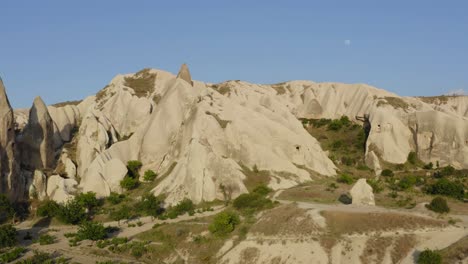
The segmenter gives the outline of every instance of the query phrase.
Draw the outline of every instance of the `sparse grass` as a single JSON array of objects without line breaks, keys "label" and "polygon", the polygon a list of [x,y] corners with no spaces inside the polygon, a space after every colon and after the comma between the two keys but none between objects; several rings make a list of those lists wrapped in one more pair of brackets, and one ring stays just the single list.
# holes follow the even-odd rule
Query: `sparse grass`
[{"label": "sparse grass", "polygon": [[132,88],[135,92],[135,96],[142,97],[147,96],[153,92],[154,90],[155,81],[157,76],[157,75],[153,73],[152,74],[150,69],[143,69],[135,74],[134,76],[130,77],[125,77],[125,86]]},{"label": "sparse grass", "polygon": [[461,256],[466,257],[464,258],[468,257],[468,236],[465,236],[455,243],[446,248],[441,250],[440,252],[442,256],[443,262],[444,263],[457,263],[457,261],[462,261]]},{"label": "sparse grass", "polygon": [[380,100],[377,104],[377,107],[385,105],[390,105],[397,109],[401,109],[405,110],[409,108],[409,104],[400,98],[396,97],[383,97],[384,100]]}]

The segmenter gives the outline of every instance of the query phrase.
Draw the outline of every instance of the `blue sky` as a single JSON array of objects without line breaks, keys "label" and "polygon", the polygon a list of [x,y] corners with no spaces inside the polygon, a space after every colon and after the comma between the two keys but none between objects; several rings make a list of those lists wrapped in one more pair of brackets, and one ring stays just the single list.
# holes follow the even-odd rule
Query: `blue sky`
[{"label": "blue sky", "polygon": [[158,68],[176,73],[181,63],[188,63],[194,79],[210,82],[237,79],[260,83],[272,83],[297,79],[354,83],[366,83],[404,95],[438,95],[453,90],[468,89],[468,1],[374,1],[243,1],[200,0],[196,1],[122,1],[118,0],[82,1],[45,0],[39,1],[7,0],[0,3],[0,71],[13,107],[29,107],[35,95],[41,95],[47,103],[79,99],[95,93],[107,84],[116,74],[134,72],[146,67]]}]

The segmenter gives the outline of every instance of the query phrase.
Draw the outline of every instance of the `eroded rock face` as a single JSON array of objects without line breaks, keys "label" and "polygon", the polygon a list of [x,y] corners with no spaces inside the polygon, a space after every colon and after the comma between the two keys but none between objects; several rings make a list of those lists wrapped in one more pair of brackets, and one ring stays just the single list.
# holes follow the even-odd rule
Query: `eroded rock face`
[{"label": "eroded rock face", "polygon": [[38,170],[36,170],[33,175],[31,184],[29,187],[29,197],[32,199],[36,198],[41,201],[47,198],[47,179],[46,175],[42,172]]},{"label": "eroded rock face", "polygon": [[45,104],[40,97],[36,97],[30,111],[28,124],[25,127],[21,137],[21,148],[22,162],[25,167],[32,169],[54,168],[55,164],[55,150],[57,145],[61,145],[61,139],[59,135],[54,133],[54,131],[58,131],[54,128],[54,123]]},{"label": "eroded rock face", "polygon": [[56,133],[58,133],[60,137],[63,142],[67,142],[71,141],[72,134],[74,130],[78,124],[80,117],[80,113],[78,107],[74,105],[65,105],[67,106],[60,107],[48,106],[48,110],[52,119],[55,124],[57,130]]},{"label": "eroded rock face", "polygon": [[367,166],[373,170],[378,177],[381,174],[382,170],[378,156],[372,151],[370,151],[366,156],[365,161]]},{"label": "eroded rock face", "polygon": [[2,80],[0,78],[0,193],[5,194],[12,200],[17,200],[23,198],[25,191],[25,180],[21,176],[19,168],[15,137],[15,127],[13,111],[10,105]]},{"label": "eroded rock face", "polygon": [[352,204],[355,205],[369,205],[374,206],[375,204],[373,191],[372,187],[368,184],[367,185],[366,179],[359,179],[355,184],[350,191],[350,194],[352,198]]},{"label": "eroded rock face", "polygon": [[64,203],[73,198],[76,193],[76,189],[77,183],[74,179],[65,179],[58,175],[52,175],[47,180],[47,194],[50,199],[55,201],[59,203]]}]

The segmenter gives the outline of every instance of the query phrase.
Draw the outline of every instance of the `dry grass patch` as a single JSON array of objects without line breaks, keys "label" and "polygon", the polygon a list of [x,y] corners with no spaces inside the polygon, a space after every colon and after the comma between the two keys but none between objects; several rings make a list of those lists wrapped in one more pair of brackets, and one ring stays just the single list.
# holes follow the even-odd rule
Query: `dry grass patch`
[{"label": "dry grass patch", "polygon": [[446,226],[446,223],[442,221],[416,216],[393,213],[356,213],[333,211],[325,211],[321,213],[325,218],[329,230],[332,234],[340,236],[344,234],[350,234],[357,233],[364,234],[370,232],[378,232],[396,230],[400,229],[411,230],[428,227],[442,227]]},{"label": "dry grass patch", "polygon": [[151,70],[147,68],[140,71],[131,77],[125,77],[125,86],[132,88],[135,92],[135,96],[142,97],[146,96],[154,91],[155,82],[157,75],[158,74],[152,73],[151,74]]},{"label": "dry grass patch", "polygon": [[399,263],[402,259],[406,257],[415,246],[417,241],[414,235],[405,235],[398,238],[394,241],[393,246],[391,253],[391,258],[393,263]]},{"label": "dry grass patch", "polygon": [[299,208],[294,205],[284,205],[277,208],[265,212],[255,224],[250,228],[251,233],[258,233],[266,236],[285,235],[293,235],[298,237],[312,235],[322,230],[313,220],[307,212],[307,210]]},{"label": "dry grass patch", "polygon": [[[297,201],[309,202],[330,203],[338,203],[338,199],[341,194],[345,193],[349,190],[350,186],[341,184],[338,184],[334,178],[327,178],[319,181],[312,182],[288,189],[284,191],[279,195],[278,199],[282,200]],[[336,189],[331,189],[329,184],[334,184],[336,187]]]},{"label": "dry grass patch", "polygon": [[367,240],[365,248],[362,255],[360,257],[362,263],[382,263],[385,256],[386,250],[392,245],[393,239],[390,237],[372,236],[374,237],[371,237]]},{"label": "dry grass patch", "polygon": [[441,252],[443,259],[443,263],[457,263],[457,261],[461,261],[464,259],[468,258],[468,236],[465,236],[465,237],[461,239],[455,243],[444,249]]}]

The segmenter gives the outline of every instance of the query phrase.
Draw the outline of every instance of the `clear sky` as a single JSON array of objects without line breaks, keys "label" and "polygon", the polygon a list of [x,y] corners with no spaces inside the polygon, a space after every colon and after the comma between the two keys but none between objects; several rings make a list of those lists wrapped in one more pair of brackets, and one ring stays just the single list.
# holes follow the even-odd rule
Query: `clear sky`
[{"label": "clear sky", "polygon": [[177,73],[180,63],[188,63],[194,79],[210,82],[237,79],[260,83],[271,83],[299,79],[353,83],[366,83],[404,95],[436,95],[459,89],[468,90],[468,1],[434,1],[426,0],[358,1],[324,1],[194,0],[160,1],[82,0],[78,1],[50,0],[6,0],[0,2],[0,71],[13,107],[29,107],[35,95],[41,95],[47,103],[79,99],[95,93],[107,84],[116,74],[134,72],[146,67],[162,69]]}]

